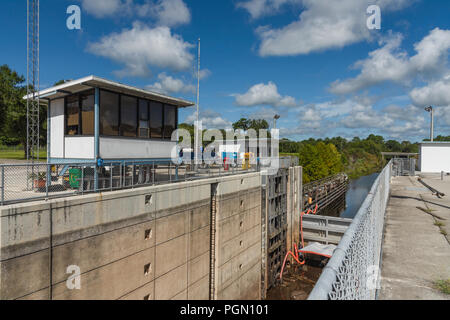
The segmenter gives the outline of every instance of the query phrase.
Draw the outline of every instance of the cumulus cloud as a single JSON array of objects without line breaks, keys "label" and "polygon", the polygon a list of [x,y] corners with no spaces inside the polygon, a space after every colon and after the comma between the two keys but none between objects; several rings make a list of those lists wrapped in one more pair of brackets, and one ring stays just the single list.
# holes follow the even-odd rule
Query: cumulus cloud
[{"label": "cumulus cloud", "polygon": [[98,18],[127,15],[130,16],[149,17],[156,20],[156,25],[173,27],[176,26],[189,23],[191,20],[191,14],[189,9],[183,0],[147,0],[143,3],[137,3],[133,0],[81,0],[83,9],[88,13],[93,15]]},{"label": "cumulus cloud", "polygon": [[[367,28],[367,17],[364,13],[369,5],[379,5],[383,12],[401,9],[411,3],[406,0],[342,0],[338,1],[320,0],[301,0],[304,9],[297,20],[281,28],[275,29],[269,26],[262,26],[256,30],[261,42],[258,53],[262,56],[279,56],[308,54],[312,52],[335,48],[341,48],[347,45],[370,39],[372,33]],[[256,5],[262,5],[262,1],[250,1],[247,5],[247,9],[253,15],[259,16],[265,11]],[[281,4],[287,1],[271,1],[275,3]]]},{"label": "cumulus cloud", "polygon": [[281,96],[275,83],[270,82],[267,84],[262,83],[252,86],[245,94],[234,94],[235,98],[235,103],[239,106],[252,106],[265,105],[277,107],[295,107],[297,103],[294,97],[288,96]]},{"label": "cumulus cloud", "polygon": [[127,12],[130,8],[131,3],[129,0],[123,1],[125,0],[81,0],[82,4],[82,8],[88,13],[93,15],[98,18],[102,18],[115,15],[121,12]]},{"label": "cumulus cloud", "polygon": [[421,106],[426,106],[430,105],[437,106],[446,106],[450,105],[450,76],[448,76],[442,80],[430,83],[429,85],[419,88],[415,88],[410,92],[410,96],[414,104]]},{"label": "cumulus cloud", "polygon": [[151,28],[135,21],[132,28],[123,30],[119,33],[113,33],[102,38],[98,42],[89,44],[87,50],[89,52],[99,56],[105,57],[124,65],[124,69],[115,72],[117,76],[121,77],[126,76],[148,76],[150,72],[150,66],[156,66],[160,68],[168,68],[175,71],[182,71],[191,67],[193,62],[193,56],[189,51],[193,46],[189,43],[184,41],[181,36],[172,33],[168,27],[159,27]]},{"label": "cumulus cloud", "polygon": [[[291,137],[306,136],[328,137],[339,135],[349,137],[369,135],[370,134],[380,134],[388,138],[414,140],[414,139],[421,140],[427,136],[428,126],[427,117],[422,108],[412,105],[401,106],[393,105],[381,109],[374,106],[375,101],[372,97],[364,96],[354,96],[347,99],[307,105],[297,108],[298,114],[297,126],[286,129],[281,132]],[[444,121],[440,121],[441,125],[444,125]]]},{"label": "cumulus cloud", "polygon": [[[224,118],[217,112],[210,109],[200,110],[199,121],[202,121],[203,128],[216,129],[226,129],[232,127],[232,123]],[[192,124],[196,121],[196,117],[197,113],[195,112],[186,118],[185,122],[191,124]]]},{"label": "cumulus cloud", "polygon": [[246,9],[250,15],[252,19],[257,19],[269,15],[273,15],[277,13],[280,9],[280,8],[286,4],[300,4],[303,0],[247,0],[249,1],[238,2],[236,6],[240,8]]},{"label": "cumulus cloud", "polygon": [[420,77],[426,79],[437,77],[443,73],[446,69],[448,52],[450,48],[450,30],[443,30],[436,28],[429,33],[424,39],[414,45],[416,55],[409,57],[406,51],[401,50],[402,36],[398,33],[382,41],[383,46],[375,51],[370,52],[368,58],[357,62],[354,67],[362,70],[357,77],[345,80],[338,80],[331,84],[330,91],[336,94],[346,94],[358,91],[386,81],[391,81],[399,83],[406,83],[415,78]]},{"label": "cumulus cloud", "polygon": [[137,14],[142,17],[150,16],[156,19],[158,25],[169,26],[173,27],[179,25],[186,24],[190,23],[191,19],[191,14],[187,6],[183,0],[160,0],[156,2],[151,1],[147,1],[144,5],[137,6]]},{"label": "cumulus cloud", "polygon": [[197,87],[192,84],[186,83],[182,79],[178,79],[168,75],[164,72],[158,75],[158,81],[151,85],[147,86],[147,89],[161,93],[165,94],[184,93],[194,93]]}]

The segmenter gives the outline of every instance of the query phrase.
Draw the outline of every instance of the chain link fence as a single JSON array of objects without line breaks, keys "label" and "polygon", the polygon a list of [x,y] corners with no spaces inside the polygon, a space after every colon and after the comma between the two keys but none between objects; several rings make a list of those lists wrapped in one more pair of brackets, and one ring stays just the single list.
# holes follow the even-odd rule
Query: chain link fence
[{"label": "chain link fence", "polygon": [[376,299],[377,290],[380,286],[380,268],[381,252],[385,213],[390,191],[390,180],[392,176],[392,160],[384,169],[375,182],[371,190],[328,263],[310,295],[308,300],[372,300]]},{"label": "chain link fence", "polygon": [[396,176],[415,176],[416,166],[416,159],[413,158],[405,159],[396,158],[392,160],[393,166],[392,164],[393,171],[393,175]]},{"label": "chain link fence", "polygon": [[101,166],[91,163],[49,164],[44,163],[0,165],[0,205],[5,205],[15,203],[93,193],[179,182],[188,181],[199,179],[260,171],[259,165],[245,165],[240,162],[226,166],[216,165],[201,165],[195,169],[193,165],[176,165],[171,162],[164,163],[151,161],[130,162],[105,163]]}]

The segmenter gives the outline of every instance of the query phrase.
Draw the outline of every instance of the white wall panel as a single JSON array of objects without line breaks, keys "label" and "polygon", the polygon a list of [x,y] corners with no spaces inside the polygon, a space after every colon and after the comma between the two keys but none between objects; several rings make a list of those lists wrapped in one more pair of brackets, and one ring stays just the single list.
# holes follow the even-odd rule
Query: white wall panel
[{"label": "white wall panel", "polygon": [[440,144],[425,144],[421,145],[420,156],[420,161],[421,171],[427,173],[439,173],[443,171],[446,172],[450,172],[450,143],[444,143]]},{"label": "white wall panel", "polygon": [[176,142],[164,141],[151,141],[115,138],[104,138],[100,137],[100,157],[104,159],[152,159],[171,158],[171,153],[173,148],[176,148]]},{"label": "white wall panel", "polygon": [[65,137],[65,158],[72,159],[89,159],[94,160],[95,156],[95,141],[94,137]]},{"label": "white wall panel", "polygon": [[53,158],[63,158],[64,156],[64,99],[59,99],[51,102],[50,113],[50,129],[51,127],[50,136],[50,156]]}]

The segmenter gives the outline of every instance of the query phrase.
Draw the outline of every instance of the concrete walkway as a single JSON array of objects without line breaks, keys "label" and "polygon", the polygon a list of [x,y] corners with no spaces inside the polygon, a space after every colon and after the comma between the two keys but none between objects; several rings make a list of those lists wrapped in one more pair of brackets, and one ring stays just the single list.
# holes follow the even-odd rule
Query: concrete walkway
[{"label": "concrete walkway", "polygon": [[[445,177],[444,181],[440,181],[440,176],[427,175],[423,177],[425,182],[446,195],[443,199],[439,199],[428,189],[418,182],[417,177],[399,177],[393,178],[391,186],[391,197],[387,208],[386,223],[383,247],[382,273],[380,299],[385,300],[405,300],[444,299],[450,300],[450,295],[444,294],[435,288],[435,281],[450,279],[450,245],[448,237],[450,233],[450,177]],[[434,214],[448,220],[442,221],[417,208],[419,207],[430,211]],[[443,233],[447,232],[447,238]]]}]

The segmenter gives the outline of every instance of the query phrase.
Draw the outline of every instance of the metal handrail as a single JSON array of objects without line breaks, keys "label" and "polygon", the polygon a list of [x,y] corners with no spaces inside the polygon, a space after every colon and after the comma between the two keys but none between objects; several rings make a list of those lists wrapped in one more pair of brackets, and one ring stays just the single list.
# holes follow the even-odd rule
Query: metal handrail
[{"label": "metal handrail", "polygon": [[[238,170],[234,168],[228,171],[222,170],[220,166],[213,166],[209,173],[205,175],[200,172],[193,173],[187,171],[187,165],[175,165],[169,161],[165,162],[148,160],[136,162],[132,161],[117,162],[105,162],[100,168],[106,168],[103,175],[96,178],[93,172],[87,174],[87,168],[99,168],[95,162],[51,164],[47,163],[36,163],[0,164],[0,206],[16,203],[50,199],[72,196],[142,187],[199,180],[214,177],[226,176],[260,171],[261,167],[252,165],[250,169]],[[78,179],[79,187],[68,188],[64,179],[67,175],[57,177],[49,172],[52,165],[81,169],[81,175]],[[159,172],[157,167],[168,167],[164,174]],[[45,175],[45,183],[39,184],[39,177]],[[176,175],[176,169],[184,170],[184,175]],[[56,184],[52,178],[58,178]],[[130,167],[134,168],[132,170],[126,169]]]}]

